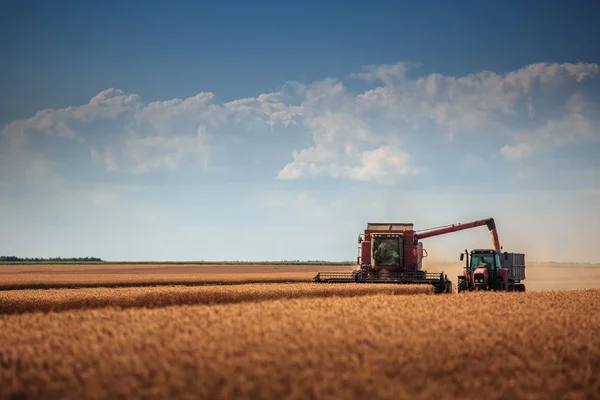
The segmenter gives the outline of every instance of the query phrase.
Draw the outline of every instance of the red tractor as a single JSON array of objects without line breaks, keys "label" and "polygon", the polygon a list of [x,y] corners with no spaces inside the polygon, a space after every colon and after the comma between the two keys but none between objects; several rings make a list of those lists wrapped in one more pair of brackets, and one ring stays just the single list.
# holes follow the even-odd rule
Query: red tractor
[{"label": "red tractor", "polygon": [[525,292],[525,286],[521,281],[525,279],[525,255],[521,253],[510,253],[492,249],[477,249],[470,252],[466,251],[460,255],[461,262],[466,257],[465,265],[462,275],[458,277],[458,292],[479,290],[506,291],[510,291]]},{"label": "red tractor", "polygon": [[428,255],[419,239],[423,239],[486,225],[492,234],[495,248],[500,248],[494,218],[489,218],[461,224],[451,225],[420,231],[414,231],[412,223],[368,223],[363,235],[359,235],[359,253],[355,270],[351,272],[319,272],[312,281],[320,283],[339,283],[343,282],[374,283],[425,284],[432,284],[436,293],[447,293],[452,292],[452,284],[444,273],[432,273],[422,270],[422,259]]}]

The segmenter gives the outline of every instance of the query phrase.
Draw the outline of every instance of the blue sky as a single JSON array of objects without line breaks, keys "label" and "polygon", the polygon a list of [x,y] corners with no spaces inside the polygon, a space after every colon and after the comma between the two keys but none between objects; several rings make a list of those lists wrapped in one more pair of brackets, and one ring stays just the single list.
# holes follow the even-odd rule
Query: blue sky
[{"label": "blue sky", "polygon": [[[357,235],[368,221],[410,221],[419,229],[490,216],[496,217],[505,249],[526,252],[532,260],[600,261],[595,242],[600,235],[600,92],[598,3],[593,1],[415,2],[194,2],[18,2],[9,2],[0,18],[0,48],[4,55],[0,67],[0,208],[4,221],[0,236],[0,253],[27,256],[98,256],[108,260],[289,259],[354,260]],[[489,246],[490,237],[485,228],[429,240],[426,245],[433,258],[454,258],[464,247]]]}]

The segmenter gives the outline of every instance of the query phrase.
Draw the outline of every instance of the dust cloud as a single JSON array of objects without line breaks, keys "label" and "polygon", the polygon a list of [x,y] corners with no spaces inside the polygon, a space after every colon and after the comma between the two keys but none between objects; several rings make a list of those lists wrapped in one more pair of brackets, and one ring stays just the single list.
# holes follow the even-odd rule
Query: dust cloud
[{"label": "dust cloud", "polygon": [[[527,291],[575,290],[586,289],[600,288],[600,264],[553,263],[549,262],[526,262],[526,279],[522,282],[526,285]],[[462,275],[463,262],[447,262],[441,261],[427,260],[423,262],[423,268],[429,272],[444,272],[455,285],[457,281],[457,276]]]}]

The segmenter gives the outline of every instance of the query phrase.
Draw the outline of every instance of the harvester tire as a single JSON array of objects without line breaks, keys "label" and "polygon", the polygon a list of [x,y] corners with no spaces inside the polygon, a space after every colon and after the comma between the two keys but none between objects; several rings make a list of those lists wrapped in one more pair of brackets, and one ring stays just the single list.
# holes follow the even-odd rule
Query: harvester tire
[{"label": "harvester tire", "polygon": [[438,284],[433,285],[434,290],[434,294],[440,294],[445,293],[445,285],[442,283]]},{"label": "harvester tire", "polygon": [[453,291],[452,286],[452,282],[448,280],[446,280],[445,283],[445,293],[452,293]]}]

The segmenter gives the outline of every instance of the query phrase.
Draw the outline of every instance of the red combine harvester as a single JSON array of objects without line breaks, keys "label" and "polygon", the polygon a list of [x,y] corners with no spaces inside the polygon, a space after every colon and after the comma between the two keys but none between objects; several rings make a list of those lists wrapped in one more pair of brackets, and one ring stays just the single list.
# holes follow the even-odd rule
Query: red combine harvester
[{"label": "red combine harvester", "polygon": [[490,218],[461,224],[451,225],[420,231],[414,231],[412,223],[368,223],[363,235],[359,235],[359,255],[357,261],[357,268],[351,272],[319,272],[312,281],[319,283],[340,283],[347,282],[370,283],[427,284],[432,284],[436,293],[452,293],[452,284],[444,273],[432,273],[422,270],[422,259],[428,255],[420,240],[423,239],[486,225],[492,234],[495,249],[500,251],[500,247],[494,219]]}]

